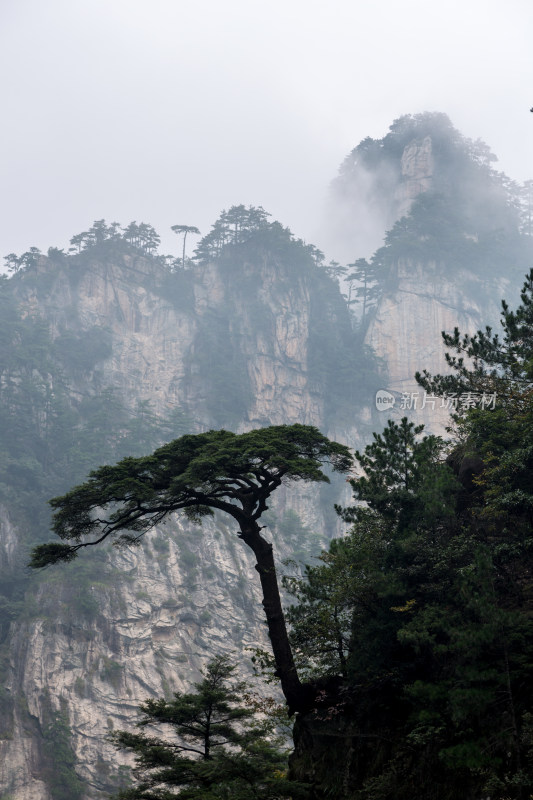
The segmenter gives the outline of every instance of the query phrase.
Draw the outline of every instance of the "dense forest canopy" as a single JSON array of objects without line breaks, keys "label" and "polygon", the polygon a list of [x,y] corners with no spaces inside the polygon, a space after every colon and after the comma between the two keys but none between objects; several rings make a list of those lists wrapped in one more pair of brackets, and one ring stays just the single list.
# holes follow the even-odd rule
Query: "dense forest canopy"
[{"label": "dense forest canopy", "polygon": [[[513,312],[503,303],[501,335],[486,329],[473,336],[447,335],[451,376],[418,376],[428,391],[497,390],[497,408],[473,408],[457,413],[455,439],[447,444],[406,420],[391,422],[363,452],[355,453],[363,474],[350,480],[357,505],[337,510],[352,526],[346,538],[334,541],[319,566],[308,567],[305,578],[287,581],[297,601],[289,613],[297,661],[313,674],[342,676],[342,683],[330,692],[331,714],[341,715],[345,747],[338,757],[332,755],[339,777],[336,796],[370,800],[406,800],[415,796],[439,800],[472,799],[488,796],[502,800],[530,798],[533,785],[532,745],[533,573],[533,465],[532,342],[533,270],[524,285],[521,305]],[[305,723],[297,723],[295,775],[305,774],[305,752],[299,761],[298,730],[307,737]],[[324,797],[333,787],[331,758],[321,775]],[[306,723],[320,735],[319,717]]]}]

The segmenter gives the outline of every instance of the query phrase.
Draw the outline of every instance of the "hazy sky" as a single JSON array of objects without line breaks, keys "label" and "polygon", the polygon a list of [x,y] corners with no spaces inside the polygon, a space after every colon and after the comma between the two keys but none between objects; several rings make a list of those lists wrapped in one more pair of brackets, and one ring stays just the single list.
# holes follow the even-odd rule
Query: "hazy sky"
[{"label": "hazy sky", "polygon": [[163,235],[163,252],[179,252],[178,240],[168,230],[171,224],[197,225],[205,234],[222,209],[238,203],[261,205],[299,236],[320,246],[320,222],[328,187],[345,155],[365,136],[382,137],[396,116],[428,110],[445,112],[466,136],[484,139],[499,157],[499,167],[517,181],[533,177],[533,69],[532,64],[533,0],[447,0],[438,4],[423,0],[268,0],[0,0],[1,140],[0,170],[2,185],[0,255],[36,247],[67,246],[70,236],[88,228],[94,220],[150,222]]}]

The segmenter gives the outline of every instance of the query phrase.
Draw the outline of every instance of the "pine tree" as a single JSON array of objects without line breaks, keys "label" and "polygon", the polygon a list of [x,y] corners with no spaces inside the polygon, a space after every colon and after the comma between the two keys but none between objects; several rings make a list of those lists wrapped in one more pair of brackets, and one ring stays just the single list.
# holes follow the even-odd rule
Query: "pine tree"
[{"label": "pine tree", "polygon": [[184,436],[156,450],[152,455],[141,458],[125,458],[114,466],[104,466],[92,472],[87,482],[50,503],[56,509],[54,529],[60,538],[70,544],[51,542],[34,548],[31,566],[38,568],[61,561],[71,561],[80,549],[99,544],[109,537],[119,544],[137,543],[145,532],[174,512],[181,510],[191,520],[197,522],[218,510],[232,517],[238,527],[238,536],[254,554],[262,588],[264,609],[281,686],[290,708],[295,710],[307,702],[306,693],[299,680],[288,637],[280,596],[272,543],[264,537],[259,520],[268,507],[268,498],[283,483],[293,481],[330,482],[321,467],[327,463],[336,471],[347,472],[352,462],[348,448],[330,440],[312,426],[297,425],[262,428],[238,435],[224,430]]},{"label": "pine tree", "polygon": [[183,244],[182,263],[182,267],[185,268],[186,239],[188,234],[199,235],[200,233],[198,228],[194,226],[180,225],[174,225],[170,227],[172,231],[179,235],[183,233]]},{"label": "pine tree", "polygon": [[273,734],[271,720],[258,720],[251,704],[245,701],[247,687],[244,682],[235,680],[236,667],[230,664],[228,656],[217,656],[208,663],[202,682],[195,684],[195,692],[175,693],[172,699],[149,699],[139,707],[143,715],[137,726],[144,729],[154,726],[165,731],[164,736],[118,731],[109,737],[117,747],[128,750],[135,754],[136,764],[134,771],[137,783],[134,787],[123,791],[117,796],[117,800],[170,800],[178,797],[182,800],[244,800],[251,798],[274,800],[307,797],[306,787],[286,778],[287,764],[280,737]]},{"label": "pine tree", "polygon": [[[354,525],[345,539],[334,543],[323,557],[323,565],[308,570],[304,581],[292,583],[299,605],[290,611],[291,637],[299,658],[316,670],[342,675],[342,689],[331,695],[332,714],[340,714],[339,728],[350,746],[351,770],[346,797],[368,800],[410,800],[413,796],[443,800],[476,800],[487,795],[498,800],[527,800],[533,787],[532,729],[533,597],[533,540],[530,496],[533,482],[531,390],[508,393],[504,409],[471,409],[462,422],[464,443],[447,458],[436,437],[418,438],[421,432],[406,420],[391,424],[356,458],[364,474],[350,481],[359,504],[339,512]],[[452,475],[451,464],[457,469],[464,449],[479,453],[485,466],[473,484],[461,485]],[[512,379],[523,374],[523,365],[513,363],[508,369]],[[524,319],[522,310],[510,318]]]}]

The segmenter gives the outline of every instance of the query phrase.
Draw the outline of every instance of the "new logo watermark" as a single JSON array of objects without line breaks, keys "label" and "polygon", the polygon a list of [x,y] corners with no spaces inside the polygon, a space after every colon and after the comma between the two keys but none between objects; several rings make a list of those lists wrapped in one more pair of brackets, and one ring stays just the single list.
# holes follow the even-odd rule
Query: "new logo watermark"
[{"label": "new logo watermark", "polygon": [[[497,400],[496,392],[492,394],[468,392],[440,396],[430,395],[425,392],[409,392],[395,393],[400,396],[397,406],[398,410],[422,410],[428,408],[432,410],[441,409],[453,412],[466,410],[474,408],[487,409],[495,409]],[[385,411],[393,408],[396,404],[397,396],[384,388],[376,391],[375,404],[378,411]]]},{"label": "new logo watermark", "polygon": [[377,410],[382,411],[390,409],[394,407],[396,400],[395,396],[387,390],[381,389],[376,392],[375,402]]}]

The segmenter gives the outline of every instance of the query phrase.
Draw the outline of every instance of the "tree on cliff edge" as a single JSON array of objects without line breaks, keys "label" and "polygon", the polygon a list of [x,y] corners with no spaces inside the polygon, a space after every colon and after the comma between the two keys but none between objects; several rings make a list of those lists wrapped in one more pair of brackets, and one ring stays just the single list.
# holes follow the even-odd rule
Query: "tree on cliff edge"
[{"label": "tree on cliff edge", "polygon": [[195,226],[179,225],[174,225],[170,227],[172,231],[179,235],[183,233],[183,244],[182,263],[182,267],[185,268],[186,239],[189,233],[199,235],[200,233],[199,229]]},{"label": "tree on cliff edge", "polygon": [[281,484],[296,480],[329,482],[321,467],[328,463],[335,471],[346,472],[353,463],[348,448],[326,438],[314,427],[296,424],[263,428],[238,435],[224,430],[184,436],[165,445],[146,457],[124,459],[114,466],[103,466],[90,473],[89,480],[63,496],[50,500],[55,512],[53,529],[60,538],[72,543],[49,542],[34,549],[30,566],[35,568],[73,559],[80,548],[101,543],[110,536],[118,544],[134,544],[151,528],[175,511],[182,510],[190,520],[196,521],[219,510],[232,516],[238,525],[238,536],[254,552],[263,594],[263,604],[278,676],[290,710],[297,710],[304,701],[304,692],[296,671],[280,598],[272,545],[262,534],[259,519],[267,507],[267,499]]}]

